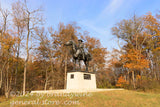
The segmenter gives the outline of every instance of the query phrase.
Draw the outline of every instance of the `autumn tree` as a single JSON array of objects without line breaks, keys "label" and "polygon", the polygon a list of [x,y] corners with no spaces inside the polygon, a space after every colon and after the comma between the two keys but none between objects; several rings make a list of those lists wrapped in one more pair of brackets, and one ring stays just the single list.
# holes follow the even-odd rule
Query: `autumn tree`
[{"label": "autumn tree", "polygon": [[127,85],[128,85],[128,83],[123,76],[120,76],[117,81],[116,86],[118,87],[122,87],[120,88],[124,87],[123,88]]},{"label": "autumn tree", "polygon": [[[55,79],[59,81],[54,81],[54,83],[58,85],[57,83],[61,84],[63,87],[64,89],[66,85],[66,78],[67,68],[69,68],[70,62],[71,56],[67,55],[68,51],[69,52],[67,48],[63,45],[70,40],[72,40],[77,41],[78,39],[78,33],[79,35],[78,31],[79,27],[74,23],[69,24],[65,25],[62,23],[60,23],[58,29],[58,31],[56,31],[50,36],[53,38],[53,42],[52,43],[55,49],[54,58],[57,63],[56,65],[55,63],[56,68],[56,72],[53,74],[59,79]],[[63,69],[64,68],[66,69]]]},{"label": "autumn tree", "polygon": [[[135,74],[139,73],[141,76],[151,71],[149,71],[150,68],[155,75],[155,79],[157,74],[152,70],[153,68],[153,59],[155,59],[151,56],[155,56],[152,54],[154,53],[153,50],[158,49],[158,44],[157,46],[159,35],[159,23],[157,19],[153,16],[151,14],[140,17],[137,17],[135,14],[131,19],[125,20],[120,21],[116,26],[112,28],[113,35],[116,35],[116,37],[126,42],[125,43],[125,44],[122,48],[121,46],[122,51],[121,60],[119,60],[123,63],[123,67],[126,68],[127,68],[128,76],[131,75],[132,75],[132,82],[135,89]],[[158,52],[157,50],[156,55]]]},{"label": "autumn tree", "polygon": [[108,77],[107,79],[106,74],[107,76],[106,71],[107,73],[106,64],[107,53],[108,54],[107,48],[104,48],[101,43],[99,39],[95,38],[90,36],[88,32],[83,32],[85,33],[82,33],[80,37],[84,40],[85,44],[85,49],[88,50],[89,54],[90,52],[92,56],[92,60],[89,63],[89,72],[96,72],[97,74],[97,81],[98,87],[106,87],[108,83]]},{"label": "autumn tree", "polygon": [[134,89],[136,87],[135,84],[135,75],[134,75],[136,71],[142,71],[146,69],[147,68],[149,68],[149,63],[147,59],[141,54],[140,53],[138,50],[134,50],[130,49],[128,53],[121,56],[122,60],[123,64],[124,63],[123,67],[127,68],[130,70],[128,71],[132,73],[132,82]]},{"label": "autumn tree", "polygon": [[160,33],[160,21],[159,23],[160,19],[157,17],[159,16],[157,13],[157,16],[154,16],[150,13],[146,14],[148,15],[144,15],[143,19],[145,20],[144,25],[145,25],[145,29],[146,31],[144,32],[144,36],[148,37],[147,38],[147,40],[145,44],[145,48],[147,51],[146,55],[148,59],[150,62],[150,69],[152,72],[153,79],[154,78],[158,80],[159,80],[159,70],[160,64],[159,66],[160,56],[159,58],[160,52],[160,35],[159,37]]},{"label": "autumn tree", "polygon": [[36,29],[38,26],[39,25],[42,23],[42,17],[41,10],[40,8],[32,10],[27,6],[27,2],[26,1],[22,2],[19,1],[15,4],[20,5],[22,5],[19,7],[23,8],[21,10],[23,16],[22,16],[24,21],[25,21],[23,26],[26,26],[26,31],[25,29],[26,34],[25,34],[26,36],[24,37],[26,40],[25,44],[26,43],[25,49],[26,51],[26,56],[24,66],[24,74],[23,89],[23,95],[25,94],[26,80],[27,65],[29,57],[29,53],[31,52],[29,52],[32,48],[32,41],[30,41],[34,34],[35,27]]},{"label": "autumn tree", "polygon": [[[121,74],[125,74],[126,73],[126,69],[124,67],[123,69],[123,64],[120,60],[120,57],[122,53],[121,51],[117,49],[113,49],[112,51],[108,53],[108,58],[106,63],[107,63],[109,78],[110,76],[110,81],[112,85],[115,85],[116,84],[118,79]],[[127,77],[126,75],[125,75],[123,75],[126,81]]]},{"label": "autumn tree", "polygon": [[15,37],[17,38],[16,41],[16,46],[15,44],[16,52],[16,57],[15,55],[16,59],[16,63],[15,78],[15,87],[16,89],[17,81],[17,75],[19,63],[19,58],[20,60],[19,55],[20,55],[21,43],[24,37],[22,36],[24,36],[24,32],[26,29],[24,14],[25,14],[23,8],[24,10],[22,2],[18,1],[12,4],[12,16],[13,26]]},{"label": "autumn tree", "polygon": [[[1,21],[2,19],[2,24],[0,34],[0,38],[1,42],[0,40],[1,44],[1,57],[4,58],[2,57],[7,57],[5,53],[9,51],[5,49],[4,46],[5,46],[3,42],[3,40],[7,39],[8,38],[6,34],[7,26],[8,23],[9,11],[6,9],[7,10],[0,8],[0,11],[2,16],[1,19],[2,17]],[[3,77],[3,71],[8,61],[9,60],[4,60],[4,63],[3,60],[0,61],[3,63],[1,67],[1,74],[0,87],[2,87]]]},{"label": "autumn tree", "polygon": [[[13,69],[11,68],[12,64],[13,58],[12,59],[14,49],[13,45],[15,44],[15,39],[17,38],[14,38],[10,33],[9,35],[10,31],[11,30],[7,29],[8,22],[8,18],[10,13],[9,11],[4,9],[0,9],[2,16],[2,20],[3,24],[2,25],[2,29],[0,35],[1,55],[0,54],[1,58],[1,76],[0,87],[5,94],[6,98],[9,98],[9,96],[11,89],[11,84],[13,76]],[[3,84],[3,88],[2,86]]]},{"label": "autumn tree", "polygon": [[54,50],[55,52],[54,47],[51,41],[53,41],[48,39],[51,38],[49,34],[52,33],[52,28],[47,29],[50,31],[46,32],[44,26],[43,28],[37,29],[36,28],[36,33],[38,37],[39,43],[40,41],[39,45],[40,44],[38,48],[37,49],[37,53],[36,57],[37,56],[35,60],[41,62],[40,64],[42,65],[42,68],[45,73],[45,79],[44,90],[46,90],[48,85],[48,82],[49,84],[52,77],[54,65],[53,64],[54,52]]},{"label": "autumn tree", "polygon": [[106,58],[107,53],[107,49],[102,46],[99,39],[93,38],[95,37],[91,37],[88,35],[80,37],[83,38],[85,41],[85,47],[88,51],[89,52],[91,53],[93,58],[91,62],[90,63],[90,64],[92,71],[99,71],[104,69],[106,62],[105,58]]}]

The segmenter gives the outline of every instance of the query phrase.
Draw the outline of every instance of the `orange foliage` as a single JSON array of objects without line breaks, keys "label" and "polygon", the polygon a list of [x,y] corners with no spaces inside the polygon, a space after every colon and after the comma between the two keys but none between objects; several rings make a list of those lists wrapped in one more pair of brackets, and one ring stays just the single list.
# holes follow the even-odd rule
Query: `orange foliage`
[{"label": "orange foliage", "polygon": [[116,86],[119,87],[123,87],[129,83],[124,79],[123,75],[122,77],[121,75],[118,79]]},{"label": "orange foliage", "polygon": [[145,59],[144,55],[141,54],[139,50],[131,49],[130,49],[128,53],[123,55],[122,56],[122,60],[125,64],[123,66],[130,69],[131,70],[143,70],[145,68],[149,68],[149,61],[146,59]]},{"label": "orange foliage", "polygon": [[141,78],[141,76],[140,75],[136,75],[137,80],[140,80]]},{"label": "orange foliage", "polygon": [[90,64],[92,67],[96,65],[98,68],[99,69],[104,68],[105,64],[106,60],[105,62],[105,57],[107,53],[107,49],[102,47],[102,46],[99,40],[95,38],[87,36],[82,36],[82,37],[86,42],[85,41],[85,46],[92,55],[92,59],[93,58],[91,62],[90,63]]},{"label": "orange foliage", "polygon": [[150,13],[148,13],[148,14],[144,16],[145,24],[147,25],[144,27],[148,29],[152,32],[154,32],[152,36],[159,36],[160,35],[159,26],[158,20]]},{"label": "orange foliage", "polygon": [[150,39],[149,44],[150,46],[151,44],[150,48],[152,45],[152,50],[154,53],[158,53],[160,50],[160,41],[159,43],[160,39],[160,35],[159,37],[160,33],[160,26],[159,26],[160,24],[159,19],[160,15],[157,14],[157,18],[151,15],[153,14],[149,13],[148,14],[144,16],[145,24],[145,28],[151,33],[144,33],[144,36],[147,36],[153,39]]},{"label": "orange foliage", "polygon": [[2,38],[1,39],[1,44],[3,48],[3,49],[7,50],[11,49],[11,46],[12,48],[15,43],[16,37],[14,37],[7,33],[3,33],[4,37]]}]

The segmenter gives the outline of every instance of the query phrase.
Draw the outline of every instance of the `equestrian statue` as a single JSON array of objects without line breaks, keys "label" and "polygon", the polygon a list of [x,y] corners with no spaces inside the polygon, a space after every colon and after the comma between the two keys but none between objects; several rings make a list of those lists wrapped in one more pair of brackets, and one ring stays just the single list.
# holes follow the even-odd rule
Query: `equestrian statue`
[{"label": "equestrian statue", "polygon": [[78,41],[78,45],[76,45],[76,43],[72,40],[70,40],[63,45],[67,46],[71,46],[71,48],[70,52],[73,58],[74,66],[73,70],[74,69],[75,70],[77,59],[79,63],[79,68],[81,71],[81,62],[80,64],[81,60],[83,60],[86,68],[86,72],[88,72],[89,61],[93,60],[92,59],[92,55],[87,51],[85,51],[84,44],[83,45],[83,40],[79,39]]}]

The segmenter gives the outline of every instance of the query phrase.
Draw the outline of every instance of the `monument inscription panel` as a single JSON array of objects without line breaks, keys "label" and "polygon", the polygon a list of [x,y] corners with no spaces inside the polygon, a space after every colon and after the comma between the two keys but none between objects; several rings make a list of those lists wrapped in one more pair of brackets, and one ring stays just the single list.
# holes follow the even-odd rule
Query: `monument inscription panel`
[{"label": "monument inscription panel", "polygon": [[74,74],[71,74],[71,79],[74,79]]},{"label": "monument inscription panel", "polygon": [[89,80],[91,80],[91,75],[89,74],[84,74],[84,79]]}]

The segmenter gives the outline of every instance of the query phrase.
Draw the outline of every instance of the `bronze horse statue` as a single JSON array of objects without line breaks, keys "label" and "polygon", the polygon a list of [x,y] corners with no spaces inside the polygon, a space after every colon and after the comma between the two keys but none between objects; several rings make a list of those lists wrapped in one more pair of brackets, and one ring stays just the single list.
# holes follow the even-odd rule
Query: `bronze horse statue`
[{"label": "bronze horse statue", "polygon": [[88,52],[81,53],[83,52],[79,53],[81,54],[78,54],[77,58],[75,55],[78,49],[77,45],[76,44],[73,40],[70,40],[63,45],[67,46],[71,46],[71,48],[70,52],[73,58],[74,66],[73,70],[74,69],[75,70],[77,59],[79,63],[79,68],[81,71],[81,65],[80,61],[83,60],[86,68],[86,73],[88,71],[89,61],[93,60],[92,59],[92,57],[90,53]]}]

